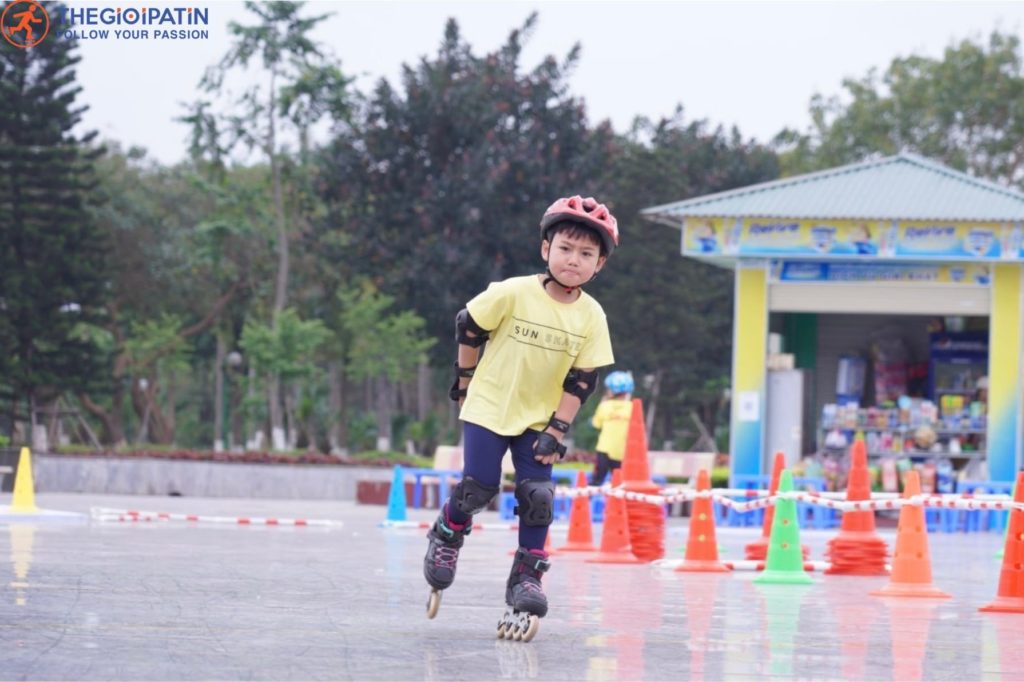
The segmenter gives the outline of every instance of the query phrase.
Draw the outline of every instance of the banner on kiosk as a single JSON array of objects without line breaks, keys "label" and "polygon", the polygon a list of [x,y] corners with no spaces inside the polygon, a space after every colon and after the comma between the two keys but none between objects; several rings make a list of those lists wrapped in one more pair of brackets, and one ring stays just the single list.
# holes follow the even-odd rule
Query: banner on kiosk
[{"label": "banner on kiosk", "polygon": [[761,219],[687,218],[684,225],[683,250],[685,255],[702,256],[824,258],[850,260],[871,260],[877,258],[890,258],[898,260],[987,260],[1022,260],[1022,230],[1019,224],[997,223],[954,223],[919,221],[907,222],[877,221],[829,221]]},{"label": "banner on kiosk", "polygon": [[801,260],[772,260],[770,271],[770,280],[776,282],[799,283],[845,282],[876,283],[927,283],[961,285],[990,286],[992,277],[990,265],[981,263],[927,264],[910,263],[848,262],[832,262]]}]

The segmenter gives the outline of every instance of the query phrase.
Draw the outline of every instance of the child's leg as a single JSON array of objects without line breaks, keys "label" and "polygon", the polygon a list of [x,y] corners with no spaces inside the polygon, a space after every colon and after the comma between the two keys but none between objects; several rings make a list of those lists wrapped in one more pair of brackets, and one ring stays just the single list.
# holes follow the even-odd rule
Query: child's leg
[{"label": "child's leg", "polygon": [[596,454],[596,459],[595,468],[590,483],[593,487],[602,485],[608,473],[610,464],[610,459],[607,453],[598,451]]},{"label": "child's leg", "polygon": [[473,514],[481,510],[500,491],[501,475],[501,461],[509,445],[509,438],[494,433],[476,424],[464,423],[464,458],[463,479],[453,490],[446,507],[447,516],[450,521],[460,526],[470,522]]},{"label": "child's leg", "polygon": [[525,549],[543,550],[547,536],[549,526],[552,520],[554,487],[551,478],[552,464],[544,465],[534,459],[534,445],[538,432],[530,430],[510,440],[513,462],[516,472],[516,496],[520,514],[519,545]]}]

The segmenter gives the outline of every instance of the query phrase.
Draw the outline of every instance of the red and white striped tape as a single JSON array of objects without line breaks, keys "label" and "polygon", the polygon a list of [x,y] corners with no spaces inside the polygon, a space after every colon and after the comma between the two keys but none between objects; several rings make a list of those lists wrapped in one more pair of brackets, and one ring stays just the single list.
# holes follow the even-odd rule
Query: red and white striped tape
[{"label": "red and white striped tape", "polygon": [[[732,561],[724,560],[720,563],[733,570],[738,571],[762,571],[765,567],[765,561],[751,560],[734,560]],[[663,559],[652,562],[652,565],[658,568],[670,570],[674,570],[684,564],[686,560],[680,559]],[[831,563],[824,561],[805,561],[803,564],[804,571],[811,572],[823,572],[827,570],[831,567]]]},{"label": "red and white striped tape", "polygon": [[248,526],[315,527],[342,527],[344,522],[334,520],[300,519],[248,516],[239,516],[235,517],[171,513],[116,509],[93,507],[91,511],[91,519],[100,522],[165,522],[212,523]]},{"label": "red and white striped tape", "polygon": [[742,513],[771,506],[779,499],[788,499],[842,511],[871,511],[899,509],[908,504],[918,506],[964,510],[1024,510],[1024,503],[1014,502],[1010,495],[1000,494],[984,495],[962,494],[950,495],[924,494],[909,498],[902,498],[893,493],[873,493],[871,500],[845,501],[845,493],[823,493],[796,491],[767,495],[766,491],[743,490],[738,492],[753,499],[746,501],[735,500],[731,492],[718,489],[707,491],[698,491],[691,489],[667,489],[660,494],[646,494],[631,492],[621,487],[615,488],[606,485],[601,487],[590,486],[577,488],[558,487],[557,494],[569,497],[590,497],[603,494],[631,501],[639,501],[657,505],[688,501],[700,498],[709,498],[737,512]]},{"label": "red and white striped tape", "polygon": [[[379,523],[379,527],[406,529],[429,529],[433,524],[433,522],[401,521],[390,520],[386,520]],[[517,523],[479,523],[473,525],[473,530],[518,530],[519,526]]]}]

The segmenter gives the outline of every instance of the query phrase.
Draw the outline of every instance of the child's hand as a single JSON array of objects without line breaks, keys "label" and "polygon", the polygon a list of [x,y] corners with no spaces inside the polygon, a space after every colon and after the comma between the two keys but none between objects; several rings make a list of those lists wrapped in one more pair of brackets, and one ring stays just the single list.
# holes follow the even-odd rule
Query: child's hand
[{"label": "child's hand", "polygon": [[535,454],[534,459],[545,465],[550,465],[565,455],[566,451],[566,446],[560,443],[559,439],[547,430],[539,434],[534,446]]}]

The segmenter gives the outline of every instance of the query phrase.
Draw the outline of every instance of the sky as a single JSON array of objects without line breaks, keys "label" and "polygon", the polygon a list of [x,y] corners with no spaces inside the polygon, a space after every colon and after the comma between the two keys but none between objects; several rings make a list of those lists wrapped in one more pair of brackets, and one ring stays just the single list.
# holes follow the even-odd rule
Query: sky
[{"label": "sky", "polygon": [[[983,40],[994,30],[1019,33],[1024,25],[1024,2],[770,2],[676,2],[550,1],[404,2],[381,0],[374,2],[308,2],[309,14],[334,13],[314,31],[314,38],[326,45],[365,93],[382,77],[398,85],[401,66],[435,54],[448,17],[457,18],[464,37],[479,55],[495,49],[536,9],[540,20],[520,63],[529,69],[550,53],[562,58],[577,41],[582,45],[581,61],[569,81],[572,93],[586,100],[591,123],[609,118],[616,130],[625,131],[635,116],[668,117],[680,103],[688,120],[705,119],[715,126],[737,127],[744,137],[766,142],[783,128],[807,129],[812,95],[841,95],[843,78],[863,78],[871,68],[883,71],[894,58],[914,54],[939,58],[946,47],[966,39]],[[231,46],[227,22],[252,23],[241,1],[219,0],[195,5],[209,8],[208,40],[82,40],[78,78],[83,90],[79,100],[90,107],[83,117],[82,130],[99,130],[103,138],[144,147],[160,162],[172,163],[185,158],[187,127],[173,120],[183,112],[182,104],[199,98],[198,83],[207,67],[216,63]],[[138,6],[175,7],[189,3],[70,1],[70,7]],[[264,81],[266,76],[255,69],[236,80]]]}]

